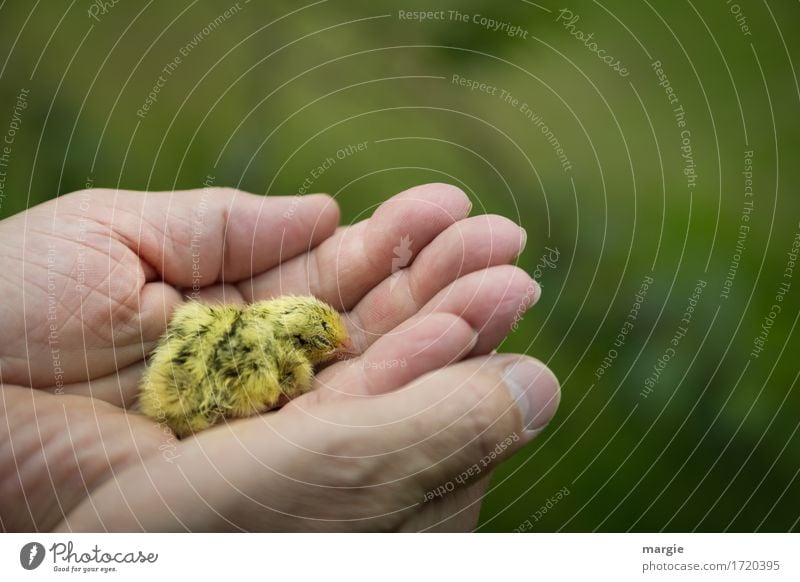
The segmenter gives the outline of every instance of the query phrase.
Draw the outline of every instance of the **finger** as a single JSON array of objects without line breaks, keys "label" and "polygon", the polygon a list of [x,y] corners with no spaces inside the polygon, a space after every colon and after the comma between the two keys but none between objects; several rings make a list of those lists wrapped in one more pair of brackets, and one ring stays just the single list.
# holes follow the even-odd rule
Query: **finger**
[{"label": "finger", "polygon": [[[369,332],[370,319],[365,324],[349,316],[347,322],[356,352],[365,354],[351,362],[338,362],[318,374],[318,385],[322,390],[320,394],[312,393],[311,399],[328,397],[334,394],[373,394],[392,390],[429,371],[456,361],[468,355],[485,354],[496,348],[516,322],[540,297],[539,287],[524,271],[512,266],[498,266],[462,277],[438,294],[422,308],[419,316],[407,321],[396,330],[384,336]],[[91,384],[92,395],[116,404],[121,400],[126,406],[133,403],[138,392],[137,380],[132,373],[118,377],[111,376]],[[144,358],[166,326],[172,306],[141,310],[150,314],[147,320],[154,329],[147,334],[139,358]],[[164,286],[164,295],[156,290],[157,283],[145,285],[153,288],[151,301],[180,301],[180,296],[171,297],[169,286]],[[77,388],[82,394],[89,391],[89,384]],[[472,347],[466,352],[461,352],[466,344]],[[431,319],[432,314],[445,317]]]},{"label": "finger", "polygon": [[466,219],[453,224],[422,250],[409,268],[401,270],[382,282],[365,296],[353,310],[353,317],[364,325],[365,331],[374,336],[379,336],[389,331],[414,314],[438,292],[460,277],[478,270],[510,262],[519,255],[525,244],[526,232],[513,222],[501,216],[484,215]]},{"label": "finger", "polygon": [[185,298],[197,301],[201,303],[212,305],[222,304],[244,306],[246,303],[237,286],[230,284],[216,284],[196,290],[183,290],[183,294]]},{"label": "finger", "polygon": [[341,310],[350,309],[370,290],[393,272],[410,264],[419,251],[450,225],[468,215],[471,206],[469,200],[460,189],[445,184],[430,184],[410,189],[397,195],[382,204],[369,219],[348,228],[343,228],[313,251],[283,263],[280,269],[268,272],[240,285],[244,297],[249,300],[264,299],[283,294],[312,294]]},{"label": "finger", "polygon": [[[465,275],[443,289],[429,300],[419,311],[420,315],[435,313],[450,313],[461,317],[480,335],[471,355],[485,354],[496,348],[524,313],[537,302],[541,294],[540,287],[529,275],[517,267],[500,265]],[[347,316],[348,326],[356,352],[361,353],[386,332],[387,319],[394,320],[393,316],[383,315],[373,310],[361,310],[360,306]]]},{"label": "finger", "polygon": [[[541,362],[528,357],[512,355],[495,355],[470,359],[425,375],[402,389],[372,398],[341,399],[325,402],[313,411],[313,417],[325,436],[319,457],[331,454],[339,459],[351,459],[349,469],[360,474],[349,475],[348,479],[370,487],[389,488],[399,507],[417,506],[444,498],[449,493],[485,476],[500,462],[518,450],[542,431],[555,414],[560,398],[559,386],[555,376]],[[307,411],[289,405],[281,423],[293,426],[305,415],[306,430],[314,431]]]},{"label": "finger", "polygon": [[[426,316],[409,320],[399,327],[395,332],[380,339],[362,355],[327,368],[318,374],[316,380],[319,390],[308,395],[313,400],[344,395],[375,395],[391,391],[404,385],[428,372],[460,360],[473,348],[478,338],[477,333],[460,317],[444,313],[434,313]],[[304,402],[297,405],[308,406],[313,404]]]},{"label": "finger", "polygon": [[[221,426],[182,443],[176,463],[142,463],[94,492],[90,502],[79,506],[58,529],[94,531],[101,526],[113,531],[148,530],[210,530],[241,529],[258,531],[388,529],[399,527],[408,514],[417,514],[428,492],[463,475],[467,469],[489,457],[484,471],[516,450],[550,420],[558,401],[558,384],[542,364],[528,358],[495,356],[462,362],[423,377],[405,389],[366,399],[338,399],[317,407],[313,416],[290,405],[280,412]],[[524,433],[523,426],[536,430]],[[495,454],[500,442],[505,447]]]},{"label": "finger", "polygon": [[119,238],[134,251],[167,283],[183,287],[202,287],[221,281],[238,281],[271,268],[283,261],[309,250],[334,233],[339,219],[338,207],[333,199],[326,195],[290,196],[285,197],[259,196],[228,188],[215,188],[170,192],[143,192],[92,190],[80,194],[91,200],[79,199],[98,222],[108,225],[112,235]]}]

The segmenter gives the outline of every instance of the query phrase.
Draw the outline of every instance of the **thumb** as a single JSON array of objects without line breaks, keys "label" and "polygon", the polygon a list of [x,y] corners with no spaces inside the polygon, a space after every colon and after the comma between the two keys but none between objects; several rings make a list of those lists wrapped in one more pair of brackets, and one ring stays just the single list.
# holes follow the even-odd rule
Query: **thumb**
[{"label": "thumb", "polygon": [[83,205],[87,206],[92,217],[100,224],[107,226],[111,235],[120,240],[146,262],[149,270],[157,273],[163,281],[173,286],[186,287],[198,284],[203,287],[219,282],[237,282],[275,267],[284,261],[309,250],[333,234],[338,224],[339,211],[335,201],[326,195],[284,196],[260,196],[230,188],[213,187],[193,190],[164,192],[141,192],[99,189],[84,191],[80,197],[74,193],[67,203],[73,211]]},{"label": "thumb", "polygon": [[348,457],[372,461],[358,465],[369,466],[369,473],[382,484],[396,486],[395,494],[406,503],[431,501],[486,475],[499,463],[536,437],[552,419],[560,400],[559,382],[546,366],[534,358],[512,355],[494,355],[467,360],[426,375],[400,390],[379,396],[336,403],[326,416],[344,430],[330,430],[329,437],[340,435],[347,441],[339,444],[338,451],[346,450]]}]

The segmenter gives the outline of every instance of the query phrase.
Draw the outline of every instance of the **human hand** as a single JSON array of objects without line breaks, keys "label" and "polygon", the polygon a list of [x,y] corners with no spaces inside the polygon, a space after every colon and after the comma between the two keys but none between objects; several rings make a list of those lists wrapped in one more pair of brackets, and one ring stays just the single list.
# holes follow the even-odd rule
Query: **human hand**
[{"label": "human hand", "polygon": [[[346,528],[419,528],[421,515],[458,513],[467,489],[395,521],[352,520],[362,506],[344,505],[341,516],[320,522],[326,506],[308,505],[309,492],[274,482],[274,490],[256,478],[258,470],[313,456],[297,468],[322,467],[319,456],[340,462],[304,486],[317,490],[361,491],[367,477],[349,465],[348,447],[376,438],[360,429],[342,427],[336,415],[345,415],[351,425],[381,414],[382,404],[395,398],[393,411],[412,410],[414,388],[365,399],[392,390],[466,356],[490,352],[501,340],[518,312],[536,299],[538,288],[517,268],[496,266],[513,260],[524,242],[516,225],[497,217],[464,218],[469,211],[465,196],[452,187],[432,185],[411,190],[385,203],[370,220],[337,231],[338,212],[328,197],[262,198],[220,189],[187,193],[140,194],[90,191],[60,198],[1,224],[3,245],[23,239],[22,249],[7,249],[3,266],[13,284],[5,289],[4,323],[17,339],[3,348],[4,413],[15,418],[9,438],[13,451],[0,460],[7,477],[20,451],[34,447],[39,439],[43,454],[17,478],[4,477],[2,516],[5,529],[50,528],[67,515],[62,527],[82,529],[242,528],[253,529]],[[359,361],[335,363],[317,376],[318,390],[275,413],[232,423],[175,444],[165,429],[125,409],[134,402],[144,357],[162,332],[172,310],[199,278],[201,300],[249,301],[286,293],[311,293],[346,311],[355,347],[366,352]],[[465,366],[481,366],[474,360],[424,378],[418,385],[434,384],[466,394],[489,390],[509,400],[502,386],[489,386],[485,370],[474,381],[452,384]],[[280,507],[223,518],[222,508],[243,509],[247,484],[310,511],[287,517]],[[420,411],[397,423],[396,439],[425,437],[418,420],[447,418]],[[392,276],[394,249],[405,235],[412,242],[410,267]],[[54,365],[49,323],[55,323],[63,387],[52,388]],[[169,500],[170,523],[148,510],[158,498]],[[422,440],[450,454],[444,430]],[[403,471],[405,456],[383,450],[378,456]],[[407,359],[409,366],[375,369],[369,363]],[[553,405],[553,378],[546,372],[540,375]],[[483,403],[465,415],[488,418]],[[463,397],[451,396],[432,406],[432,412]],[[299,452],[293,434],[312,439]],[[474,520],[477,503],[457,516]],[[68,453],[68,461],[52,465],[55,452]],[[203,217],[196,214],[202,194],[208,198]],[[30,511],[13,513],[10,507],[27,503]],[[205,502],[186,492],[197,486]],[[154,485],[148,489],[136,485],[142,477]],[[29,386],[62,393],[58,395],[22,388]],[[373,484],[372,491],[390,491],[393,487]],[[175,481],[170,472],[196,476]],[[196,217],[203,233],[193,240]],[[517,418],[507,402],[504,418]],[[127,498],[121,506],[114,501],[115,492]],[[55,320],[44,321],[55,302]],[[210,504],[213,516],[201,517]],[[291,472],[282,478],[297,483]]]}]

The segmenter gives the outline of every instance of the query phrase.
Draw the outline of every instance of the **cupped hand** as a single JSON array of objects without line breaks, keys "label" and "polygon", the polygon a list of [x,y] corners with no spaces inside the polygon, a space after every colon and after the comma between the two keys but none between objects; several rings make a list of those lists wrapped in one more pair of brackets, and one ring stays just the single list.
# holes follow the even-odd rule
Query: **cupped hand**
[{"label": "cupped hand", "polygon": [[[533,437],[521,426],[544,426],[558,402],[557,382],[539,362],[508,356],[476,357],[494,350],[514,322],[538,297],[538,287],[521,271],[508,265],[524,246],[524,233],[507,219],[490,216],[467,218],[470,203],[460,190],[444,185],[428,185],[404,192],[383,204],[365,221],[339,229],[336,204],[326,196],[260,197],[222,188],[164,194],[92,190],[65,196],[0,223],[4,300],[0,317],[8,336],[0,352],[6,437],[0,455],[0,515],[4,529],[216,530],[472,528],[482,488],[492,466]],[[137,388],[146,355],[165,328],[172,309],[190,295],[205,301],[247,302],[287,293],[311,293],[343,310],[359,357],[327,367],[317,375],[316,390],[275,412],[223,425],[182,441],[134,411]],[[508,368],[522,378],[509,383]]]}]

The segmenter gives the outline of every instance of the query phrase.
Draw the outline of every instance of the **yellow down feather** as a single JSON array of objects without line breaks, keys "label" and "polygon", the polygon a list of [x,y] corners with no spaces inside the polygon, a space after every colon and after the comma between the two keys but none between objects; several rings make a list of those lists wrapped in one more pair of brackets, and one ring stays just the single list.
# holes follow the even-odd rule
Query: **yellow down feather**
[{"label": "yellow down feather", "polygon": [[245,306],[207,305],[192,301],[176,309],[164,335],[151,355],[141,387],[139,407],[143,413],[157,422],[166,424],[180,437],[207,428],[223,419],[250,416],[274,407],[282,397],[292,398],[309,390],[312,384],[314,366],[330,357],[347,343],[347,332],[340,313],[314,297],[286,296]]}]

